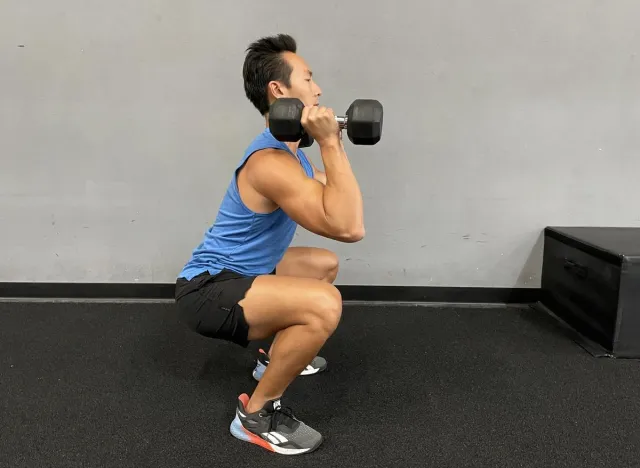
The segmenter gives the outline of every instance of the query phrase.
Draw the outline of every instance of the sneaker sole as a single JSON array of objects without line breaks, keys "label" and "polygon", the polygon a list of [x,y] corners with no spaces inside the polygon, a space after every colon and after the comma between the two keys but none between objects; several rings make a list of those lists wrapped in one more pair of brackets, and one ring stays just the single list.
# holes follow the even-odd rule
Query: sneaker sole
[{"label": "sneaker sole", "polygon": [[237,415],[230,426],[230,433],[236,438],[240,440],[254,444],[272,452],[284,455],[298,455],[310,453],[316,450],[323,443],[323,438],[321,438],[316,445],[310,448],[300,449],[284,448],[270,443],[245,429]]}]

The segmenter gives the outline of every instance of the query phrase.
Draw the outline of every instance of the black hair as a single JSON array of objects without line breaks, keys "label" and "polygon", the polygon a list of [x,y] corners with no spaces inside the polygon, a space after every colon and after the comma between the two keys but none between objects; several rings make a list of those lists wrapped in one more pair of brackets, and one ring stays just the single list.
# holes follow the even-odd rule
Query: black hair
[{"label": "black hair", "polygon": [[290,87],[290,77],[292,69],[283,56],[284,52],[296,53],[297,47],[295,39],[288,34],[277,34],[279,35],[264,37],[259,39],[249,45],[243,66],[244,87],[246,96],[261,114],[265,115],[269,109],[269,101],[267,85],[271,81],[281,81],[286,87]]}]

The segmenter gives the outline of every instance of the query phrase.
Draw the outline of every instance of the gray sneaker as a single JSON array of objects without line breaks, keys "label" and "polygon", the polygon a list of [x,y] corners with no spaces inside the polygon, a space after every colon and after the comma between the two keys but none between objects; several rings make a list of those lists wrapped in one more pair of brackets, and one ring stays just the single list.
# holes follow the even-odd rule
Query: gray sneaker
[{"label": "gray sneaker", "polygon": [[[300,376],[305,376],[312,375],[326,371],[328,365],[326,359],[319,356],[313,358],[311,363],[305,367],[300,374]],[[270,357],[263,349],[259,349],[256,365],[252,373],[253,377],[256,381],[260,381],[270,361]]]},{"label": "gray sneaker", "polygon": [[297,419],[290,408],[281,407],[279,399],[268,401],[259,412],[247,414],[245,407],[249,401],[249,397],[246,393],[239,397],[235,417],[230,427],[231,434],[238,439],[255,444],[269,451],[285,455],[298,455],[313,452],[320,446],[323,441],[322,435]]}]

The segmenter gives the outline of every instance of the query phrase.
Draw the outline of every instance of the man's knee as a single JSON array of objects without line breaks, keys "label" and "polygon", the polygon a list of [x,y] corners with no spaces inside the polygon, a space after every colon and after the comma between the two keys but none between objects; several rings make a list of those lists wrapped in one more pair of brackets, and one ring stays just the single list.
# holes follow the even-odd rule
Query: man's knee
[{"label": "man's knee", "polygon": [[331,335],[339,325],[342,315],[342,297],[338,289],[332,285],[328,285],[314,298],[313,305],[313,323],[324,332]]},{"label": "man's knee", "polygon": [[339,259],[337,255],[332,251],[326,250],[323,256],[322,264],[325,275],[325,280],[331,283],[336,279],[339,269]]}]

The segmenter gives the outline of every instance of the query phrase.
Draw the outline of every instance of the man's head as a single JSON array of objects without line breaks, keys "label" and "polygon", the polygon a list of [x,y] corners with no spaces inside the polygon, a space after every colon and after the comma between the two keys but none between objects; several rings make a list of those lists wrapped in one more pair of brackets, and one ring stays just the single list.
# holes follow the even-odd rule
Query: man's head
[{"label": "man's head", "polygon": [[312,73],[305,61],[298,55],[296,42],[291,36],[284,34],[274,36],[264,37],[252,43],[248,48],[243,67],[244,88],[247,97],[263,116],[268,112],[270,104],[276,99],[283,97],[294,97],[299,99],[306,105],[317,105],[321,90],[313,80]]}]

